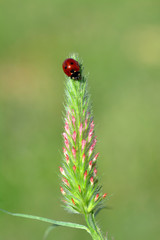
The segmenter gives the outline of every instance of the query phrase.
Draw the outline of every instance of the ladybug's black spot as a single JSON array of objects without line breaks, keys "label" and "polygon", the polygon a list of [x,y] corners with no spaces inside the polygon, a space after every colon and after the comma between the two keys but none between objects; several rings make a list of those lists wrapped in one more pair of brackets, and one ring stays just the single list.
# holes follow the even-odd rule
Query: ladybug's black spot
[{"label": "ladybug's black spot", "polygon": [[65,69],[67,69],[67,66],[65,66]]},{"label": "ladybug's black spot", "polygon": [[69,64],[73,65],[75,63],[72,62]]}]

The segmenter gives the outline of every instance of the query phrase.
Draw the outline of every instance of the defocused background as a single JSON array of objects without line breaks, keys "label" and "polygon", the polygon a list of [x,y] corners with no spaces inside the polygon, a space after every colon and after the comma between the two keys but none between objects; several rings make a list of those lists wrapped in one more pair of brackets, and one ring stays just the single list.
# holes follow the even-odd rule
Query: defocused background
[{"label": "defocused background", "polygon": [[[0,0],[0,7],[0,208],[15,212],[32,214],[60,220],[84,223],[82,216],[71,215],[65,212],[60,203],[59,179],[58,175],[61,158],[63,124],[62,117],[64,94],[64,76],[61,65],[69,53],[76,52],[83,59],[86,75],[89,71],[89,82],[93,103],[96,127],[96,134],[99,140],[96,150],[100,152],[99,163],[99,173],[104,192],[113,193],[113,196],[108,203],[110,209],[100,212],[97,219],[103,231],[107,232],[117,240],[160,240],[160,194],[159,190],[160,178],[160,11],[160,2],[155,0],[137,0],[133,1],[123,0],[110,1],[106,0],[84,0],[78,1],[52,0]],[[0,240],[40,240],[48,224],[17,218],[0,213]],[[90,239],[89,235],[81,230],[76,230],[65,228],[57,228],[49,235],[48,240],[57,239]]]}]

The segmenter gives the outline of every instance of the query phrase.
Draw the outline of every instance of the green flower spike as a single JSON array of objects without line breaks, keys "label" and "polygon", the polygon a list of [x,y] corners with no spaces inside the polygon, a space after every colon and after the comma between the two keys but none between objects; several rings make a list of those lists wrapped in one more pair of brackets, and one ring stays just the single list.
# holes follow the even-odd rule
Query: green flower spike
[{"label": "green flower spike", "polygon": [[65,88],[66,86],[65,95],[65,103],[64,130],[63,134],[64,142],[63,152],[64,154],[62,167],[60,169],[62,184],[61,182],[60,190],[63,196],[64,207],[71,212],[76,213],[84,214],[93,239],[104,239],[98,227],[96,226],[94,216],[99,210],[103,208],[104,199],[108,194],[101,194],[101,186],[99,186],[96,166],[99,153],[95,153],[95,147],[97,140],[95,134],[93,116],[90,99],[87,86],[88,85],[86,77],[83,74],[83,69],[82,64],[75,54],[70,57],[79,63],[80,69],[80,75],[79,79],[72,79],[72,77],[66,77]]},{"label": "green flower spike", "polygon": [[66,88],[65,95],[66,97],[64,123],[65,123],[63,135],[64,141],[63,154],[64,152],[63,164],[60,168],[60,176],[62,181],[61,184],[60,189],[63,196],[63,201],[65,208],[71,212],[83,214],[85,217],[88,227],[76,223],[59,221],[33,215],[18,213],[13,213],[0,209],[4,213],[17,217],[26,218],[45,222],[51,224],[45,233],[44,239],[46,239],[51,230],[58,226],[68,227],[80,229],[87,231],[91,236],[93,240],[107,240],[108,238],[103,236],[95,221],[95,215],[104,207],[103,203],[108,193],[102,194],[101,191],[101,187],[98,183],[97,170],[96,166],[99,153],[95,153],[95,147],[97,140],[94,129],[94,124],[92,110],[90,100],[90,96],[87,89],[87,80],[83,73],[83,69],[82,64],[78,58],[75,55],[71,55],[73,61],[71,66],[76,60],[75,69],[70,66],[71,69],[67,69],[67,75],[71,77],[66,77]]}]

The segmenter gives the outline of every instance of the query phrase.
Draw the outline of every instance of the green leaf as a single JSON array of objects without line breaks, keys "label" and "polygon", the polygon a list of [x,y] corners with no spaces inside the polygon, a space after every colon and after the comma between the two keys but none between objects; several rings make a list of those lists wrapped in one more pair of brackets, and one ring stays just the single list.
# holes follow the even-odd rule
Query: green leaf
[{"label": "green leaf", "polygon": [[90,231],[86,226],[74,223],[68,222],[58,221],[42,217],[36,216],[25,214],[16,213],[12,213],[2,209],[0,209],[0,211],[1,211],[7,214],[18,217],[26,218],[40,221],[49,223],[54,225],[54,227],[61,226],[75,228],[85,230],[90,234]]}]

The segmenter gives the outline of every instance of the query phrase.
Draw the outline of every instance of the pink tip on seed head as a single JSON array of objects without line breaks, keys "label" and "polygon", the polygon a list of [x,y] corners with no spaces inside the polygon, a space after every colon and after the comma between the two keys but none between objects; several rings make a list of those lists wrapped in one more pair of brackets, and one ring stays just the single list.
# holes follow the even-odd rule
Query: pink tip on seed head
[{"label": "pink tip on seed head", "polygon": [[95,126],[93,120],[90,125],[91,127],[92,130],[94,127]]},{"label": "pink tip on seed head", "polygon": [[63,152],[66,157],[67,151],[63,146]]},{"label": "pink tip on seed head", "polygon": [[94,201],[96,202],[98,200],[99,196],[99,194],[96,194]]},{"label": "pink tip on seed head", "polygon": [[65,123],[65,127],[64,127],[66,132],[69,134],[70,134],[69,127],[68,123],[66,121]]},{"label": "pink tip on seed head", "polygon": [[75,173],[76,170],[76,166],[74,164],[73,169]]},{"label": "pink tip on seed head", "polygon": [[90,129],[88,136],[88,141],[89,143],[91,139],[93,134],[93,129]]},{"label": "pink tip on seed head", "polygon": [[91,155],[94,149],[94,145],[92,144],[89,150],[89,157]]},{"label": "pink tip on seed head", "polygon": [[69,144],[68,139],[65,139],[65,145],[67,148],[68,150],[69,148]]},{"label": "pink tip on seed head", "polygon": [[81,122],[79,129],[79,133],[81,137],[82,134],[83,126]]},{"label": "pink tip on seed head", "polygon": [[82,142],[82,152],[84,149],[86,144],[86,140],[83,139]]},{"label": "pink tip on seed head", "polygon": [[72,152],[74,159],[76,156],[76,151],[74,147],[72,147]]},{"label": "pink tip on seed head", "polygon": [[81,188],[79,184],[78,187],[80,194],[81,192]]},{"label": "pink tip on seed head", "polygon": [[62,134],[65,140],[68,140],[67,135],[65,132]]},{"label": "pink tip on seed head", "polygon": [[76,142],[76,131],[74,131],[72,137],[74,142]]},{"label": "pink tip on seed head", "polygon": [[60,190],[63,196],[64,195],[66,194],[62,187],[60,187]]},{"label": "pink tip on seed head", "polygon": [[92,159],[89,163],[89,168],[91,171],[92,165]]},{"label": "pink tip on seed head", "polygon": [[82,156],[82,163],[84,163],[85,159],[85,158],[86,157],[84,153]]},{"label": "pink tip on seed head", "polygon": [[69,187],[70,186],[68,180],[65,178],[63,178],[62,181]]},{"label": "pink tip on seed head", "polygon": [[87,127],[87,119],[86,117],[85,124],[85,130]]},{"label": "pink tip on seed head", "polygon": [[97,144],[97,139],[96,138],[98,137],[95,136],[93,140],[93,144],[92,144],[95,148],[96,142]]},{"label": "pink tip on seed head", "polygon": [[75,205],[74,199],[72,197],[71,199],[73,204]]},{"label": "pink tip on seed head", "polygon": [[95,167],[94,169],[94,174],[95,178],[97,174],[97,169]]},{"label": "pink tip on seed head", "polygon": [[84,180],[86,180],[87,174],[87,169],[84,174]]},{"label": "pink tip on seed head", "polygon": [[62,175],[65,175],[65,172],[63,168],[61,167],[59,167],[60,171]]},{"label": "pink tip on seed head", "polygon": [[72,116],[72,122],[75,128],[75,122],[76,120],[74,116]]},{"label": "pink tip on seed head", "polygon": [[107,193],[103,194],[102,198],[104,199],[107,195]]},{"label": "pink tip on seed head", "polygon": [[69,157],[67,153],[65,156],[67,164],[68,166],[69,162]]},{"label": "pink tip on seed head", "polygon": [[94,163],[97,159],[99,155],[99,153],[98,153],[94,156],[93,161]]},{"label": "pink tip on seed head", "polygon": [[91,186],[92,185],[94,184],[94,180],[92,176],[90,179]]}]

